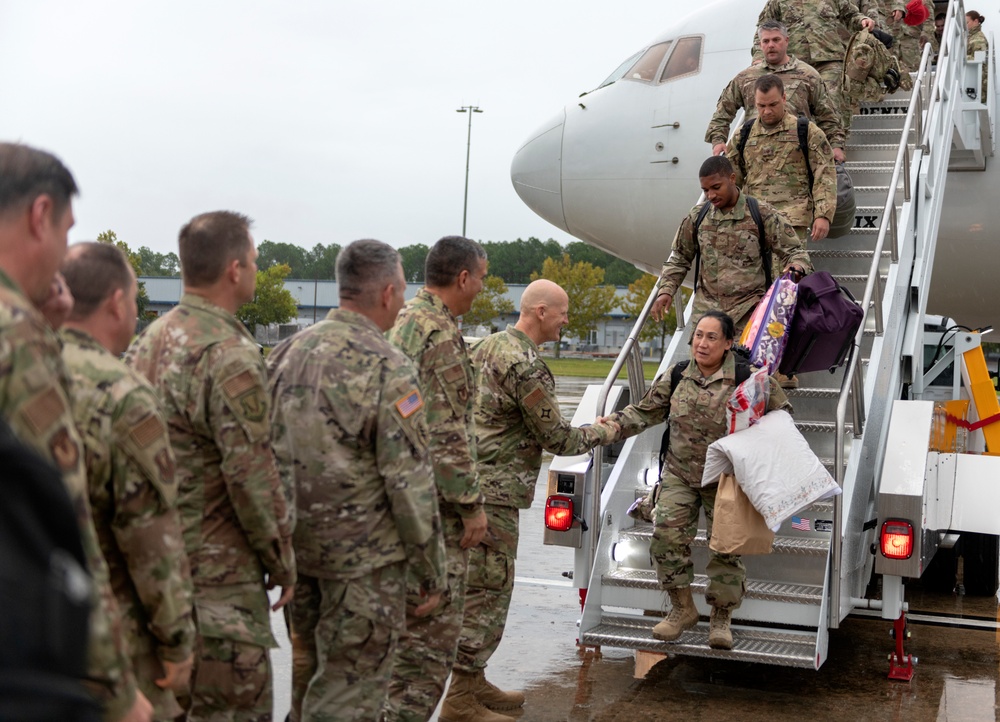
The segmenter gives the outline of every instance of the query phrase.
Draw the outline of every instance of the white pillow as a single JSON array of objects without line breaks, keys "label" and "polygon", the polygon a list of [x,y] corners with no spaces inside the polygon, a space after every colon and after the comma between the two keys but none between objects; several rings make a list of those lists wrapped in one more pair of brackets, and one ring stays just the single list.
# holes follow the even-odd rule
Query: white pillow
[{"label": "white pillow", "polygon": [[709,446],[701,486],[717,483],[721,473],[733,473],[753,505],[764,518],[769,528],[776,531],[785,520],[800,510],[819,500],[841,493],[840,488],[812,450],[795,425],[790,414],[782,409],[768,413],[754,425],[744,430],[723,437]]}]

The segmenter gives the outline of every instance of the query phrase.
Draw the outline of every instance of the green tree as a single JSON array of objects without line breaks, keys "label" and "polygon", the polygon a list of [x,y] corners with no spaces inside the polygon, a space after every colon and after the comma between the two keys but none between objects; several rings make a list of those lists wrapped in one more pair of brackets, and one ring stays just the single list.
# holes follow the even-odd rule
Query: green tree
[{"label": "green tree", "polygon": [[307,252],[302,248],[294,244],[264,240],[257,247],[258,255],[257,262],[258,268],[265,269],[277,265],[285,265],[289,267],[289,275],[294,278],[310,278],[305,272],[307,264]]},{"label": "green tree", "polygon": [[[144,275],[142,272],[142,261],[141,256],[137,253],[133,253],[125,241],[119,239],[114,231],[110,229],[97,235],[97,242],[112,244],[119,248],[124,253],[137,276]],[[149,299],[143,282],[139,281],[137,291],[137,299],[138,317],[141,323],[145,321],[149,303]]]},{"label": "green tree", "polygon": [[506,296],[508,289],[502,278],[494,275],[488,275],[483,282],[483,289],[475,299],[469,311],[463,315],[463,325],[471,327],[483,325],[489,326],[494,333],[497,329],[492,324],[493,319],[514,312],[514,305]]},{"label": "green tree", "polygon": [[[559,260],[549,258],[544,261],[541,273],[532,273],[531,280],[543,278],[553,281],[562,287],[569,297],[569,324],[564,330],[572,336],[585,339],[596,326],[597,321],[608,314],[615,306],[615,287],[608,285],[602,285],[604,280],[604,270],[586,262],[573,262],[568,254],[564,253]],[[556,357],[560,356],[561,336],[556,345]]]},{"label": "green tree", "polygon": [[296,317],[297,305],[293,296],[284,286],[284,279],[289,276],[291,269],[285,263],[258,270],[256,277],[256,292],[253,300],[237,309],[237,318],[247,326],[251,334],[255,333],[258,325],[268,326],[272,324],[286,323]]},{"label": "green tree", "polygon": [[172,252],[164,254],[156,252],[145,246],[141,246],[137,252],[140,261],[141,275],[159,277],[170,277],[179,275],[180,268],[178,255]]},{"label": "green tree", "polygon": [[[641,278],[628,286],[628,290],[620,306],[630,317],[637,318],[657,283],[659,277],[649,274],[644,274]],[[657,322],[650,315],[647,319],[640,336],[640,341],[651,341],[659,337],[661,350],[666,350],[666,337],[673,334],[676,330],[677,324],[675,306],[671,304],[668,312],[661,321]],[[690,292],[682,288],[681,292],[685,304],[690,296]]]},{"label": "green tree", "polygon": [[486,242],[482,244],[488,255],[490,273],[500,277],[509,283],[527,283],[532,279],[532,274],[541,272],[544,261],[548,258],[560,259],[563,254],[562,246],[553,239],[543,242],[533,236],[526,241],[519,238],[514,241]]},{"label": "green tree", "polygon": [[342,247],[332,242],[330,245],[316,244],[311,251],[307,252],[303,272],[297,277],[324,280],[335,280],[336,259]]},{"label": "green tree", "polygon": [[576,241],[568,244],[565,250],[575,262],[583,261],[588,262],[597,267],[605,269],[605,283],[616,286],[627,286],[641,278],[643,273],[632,264],[595,247],[581,241]]},{"label": "green tree", "polygon": [[409,246],[403,247],[398,249],[400,254],[405,278],[408,283],[420,283],[424,282],[424,273],[426,257],[429,251],[428,245],[420,244],[414,244]]}]

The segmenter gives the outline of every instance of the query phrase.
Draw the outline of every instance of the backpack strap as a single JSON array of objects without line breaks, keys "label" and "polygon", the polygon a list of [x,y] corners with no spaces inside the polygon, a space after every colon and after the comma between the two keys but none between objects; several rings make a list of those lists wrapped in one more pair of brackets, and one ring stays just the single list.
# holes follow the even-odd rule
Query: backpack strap
[{"label": "backpack strap", "polygon": [[760,254],[764,272],[767,289],[772,285],[772,256],[771,249],[766,241],[763,220],[761,215],[758,200],[746,194],[746,202],[747,208],[751,216],[757,225]]},{"label": "backpack strap", "polygon": [[749,363],[743,361],[737,358],[735,366],[735,374],[736,386],[738,386],[750,378],[754,370]]},{"label": "backpack strap", "polygon": [[812,191],[814,176],[809,159],[808,137],[809,119],[803,115],[799,115],[797,121],[797,132],[799,148],[801,152],[806,166],[810,195]]},{"label": "backpack strap", "polygon": [[737,146],[739,161],[742,173],[745,177],[746,174],[746,170],[744,158],[744,150],[746,145],[752,128],[757,119],[756,116],[744,122],[740,131],[740,137]]},{"label": "backpack strap", "polygon": [[711,201],[706,201],[701,207],[697,216],[692,225],[692,237],[695,247],[695,268],[693,290],[697,291],[698,283],[700,276],[700,246],[698,242],[698,229],[712,206]]},{"label": "backpack strap", "polygon": [[[661,438],[660,450],[658,458],[659,462],[660,477],[662,477],[663,469],[665,464],[669,441],[670,426],[668,413],[665,423],[665,428]],[[670,399],[683,373],[690,363],[690,360],[684,360],[674,365],[670,372]]]}]

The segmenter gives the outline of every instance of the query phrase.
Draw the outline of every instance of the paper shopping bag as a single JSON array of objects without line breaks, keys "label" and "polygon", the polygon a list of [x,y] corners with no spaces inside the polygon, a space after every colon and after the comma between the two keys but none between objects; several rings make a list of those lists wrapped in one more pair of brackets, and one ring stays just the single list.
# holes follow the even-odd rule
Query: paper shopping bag
[{"label": "paper shopping bag", "polygon": [[709,548],[718,553],[744,555],[771,554],[774,534],[767,526],[763,517],[754,507],[739,485],[734,475],[723,473],[720,477],[714,508],[714,515]]}]

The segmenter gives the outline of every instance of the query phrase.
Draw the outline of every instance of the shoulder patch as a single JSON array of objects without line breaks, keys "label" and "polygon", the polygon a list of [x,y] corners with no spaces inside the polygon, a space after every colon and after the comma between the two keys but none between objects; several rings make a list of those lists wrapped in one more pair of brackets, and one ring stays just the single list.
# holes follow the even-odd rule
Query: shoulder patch
[{"label": "shoulder patch", "polygon": [[256,383],[253,373],[249,370],[244,371],[226,380],[223,384],[224,391],[229,398],[234,399],[238,398],[247,391],[255,387]]},{"label": "shoulder patch", "polygon": [[394,405],[396,409],[404,419],[408,418],[423,406],[423,401],[421,396],[419,390],[415,389],[398,400]]},{"label": "shoulder patch", "polygon": [[130,436],[137,446],[141,448],[145,448],[165,434],[165,429],[155,414],[150,414],[130,430]]},{"label": "shoulder patch", "polygon": [[40,435],[62,416],[66,409],[60,396],[55,388],[50,388],[33,399],[24,407],[23,415],[35,435]]},{"label": "shoulder patch", "polygon": [[524,400],[524,405],[529,409],[533,409],[538,403],[544,399],[545,395],[544,391],[540,388],[537,388],[529,394]]}]

